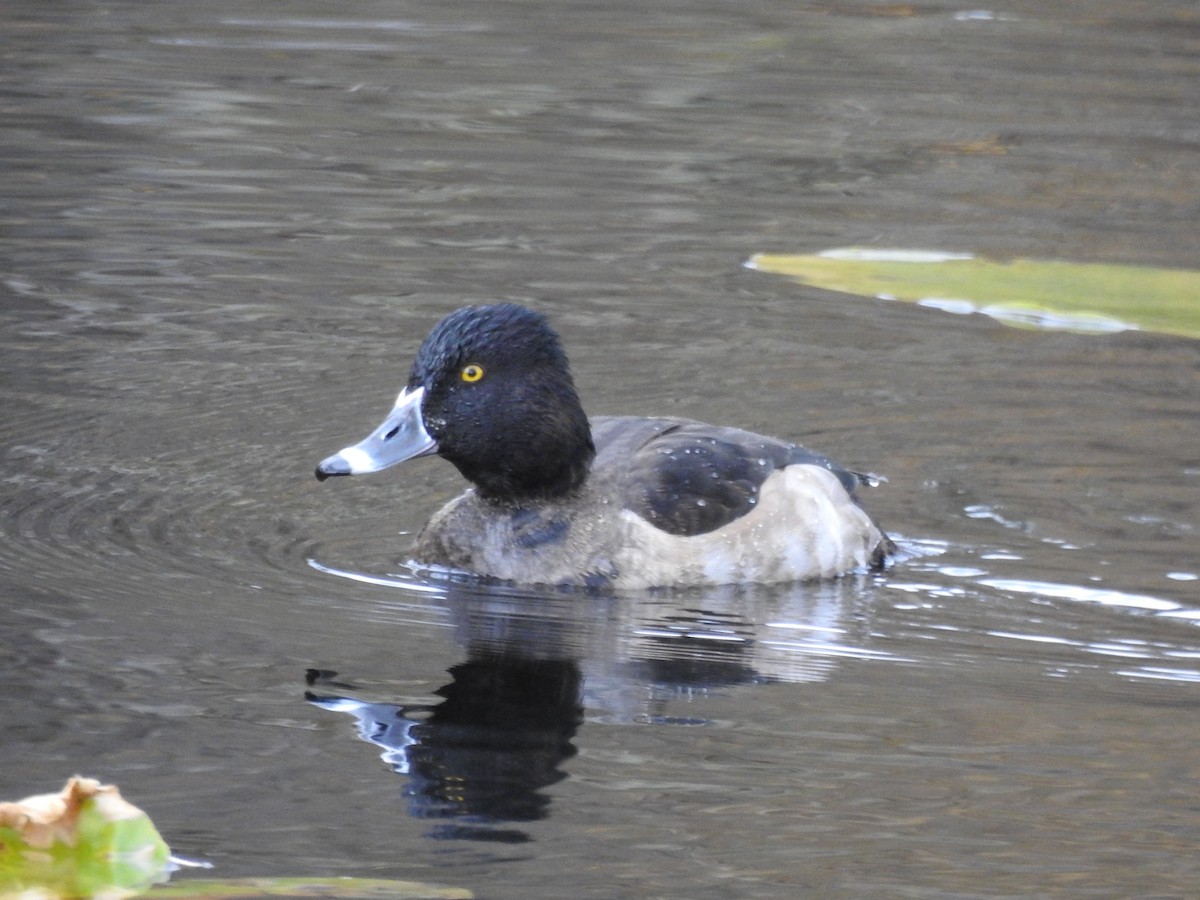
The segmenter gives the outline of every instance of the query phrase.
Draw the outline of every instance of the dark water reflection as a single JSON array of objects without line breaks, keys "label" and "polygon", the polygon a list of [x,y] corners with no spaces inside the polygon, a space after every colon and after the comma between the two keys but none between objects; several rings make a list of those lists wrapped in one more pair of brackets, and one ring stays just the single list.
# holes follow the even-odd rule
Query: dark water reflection
[{"label": "dark water reflection", "polygon": [[436,599],[466,659],[449,668],[450,682],[435,689],[437,702],[386,702],[361,696],[335,672],[309,669],[307,699],[319,708],[351,714],[359,737],[382,748],[383,761],[405,778],[409,814],[419,819],[452,820],[428,832],[426,836],[515,843],[530,839],[527,832],[502,826],[546,818],[550,801],[545,789],[567,777],[561,766],[577,752],[573,740],[586,708],[593,724],[716,725],[689,708],[693,699],[740,686],[819,681],[831,675],[839,658],[888,659],[888,653],[865,648],[862,634],[849,639],[844,622],[845,603],[861,601],[867,589],[864,579],[849,578],[829,584],[769,589],[736,588],[632,598],[580,593],[539,594],[450,585]]},{"label": "dark water reflection", "polygon": [[[197,4],[8,0],[0,30],[0,460],[0,797],[52,789],[77,770],[114,782],[151,813],[177,853],[213,860],[218,875],[367,875],[460,883],[487,897],[1191,896],[1198,877],[1197,743],[1200,354],[1197,343],[1145,334],[1090,336],[1013,330],[984,319],[812,291],[739,267],[754,251],[807,252],[855,243],[1195,268],[1200,21],[1191,2],[1007,3],[984,16],[941,4],[633,4],[212,2]],[[909,555],[883,577],[811,586],[632,597],[527,596],[432,583],[402,568],[404,544],[459,482],[436,459],[376,478],[316,485],[312,463],[377,420],[429,324],[462,301],[499,297],[547,310],[564,334],[589,411],[687,415],[786,436],[891,479],[867,500]]]},{"label": "dark water reflection", "polygon": [[[571,740],[582,719],[581,672],[572,659],[533,660],[516,653],[474,653],[467,660],[450,668],[451,682],[435,691],[442,699],[433,705],[370,703],[347,696],[309,692],[309,701],[322,708],[350,713],[356,718],[359,736],[384,748],[383,757],[397,773],[407,777],[408,814],[420,819],[454,820],[454,825],[434,828],[426,836],[516,843],[530,840],[524,831],[483,826],[545,819],[550,800],[542,790],[567,777],[560,766],[576,752]],[[327,679],[329,675],[309,672],[309,684]]]}]

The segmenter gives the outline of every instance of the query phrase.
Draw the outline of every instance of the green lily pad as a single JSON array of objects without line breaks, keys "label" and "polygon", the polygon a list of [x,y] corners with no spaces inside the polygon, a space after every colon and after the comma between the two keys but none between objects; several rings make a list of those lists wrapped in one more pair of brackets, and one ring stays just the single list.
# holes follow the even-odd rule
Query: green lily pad
[{"label": "green lily pad", "polygon": [[[119,900],[141,894],[167,879],[171,865],[169,849],[147,815],[123,799],[116,787],[79,777],[70,779],[61,793],[32,796],[20,801],[0,803],[0,899],[43,900]],[[352,878],[246,878],[217,880],[198,879],[152,888],[151,900],[254,900],[285,897],[351,900],[471,900],[473,894],[466,889],[406,881]]]},{"label": "green lily pad", "polygon": [[1012,325],[1097,332],[1139,329],[1200,339],[1200,271],[1021,259],[1000,262],[969,255],[925,251],[842,248],[811,255],[756,254],[745,264],[751,269],[783,275],[820,288],[871,297],[903,300],[958,313],[980,312]]},{"label": "green lily pad", "polygon": [[284,897],[303,898],[334,898],[338,900],[440,900],[470,900],[474,896],[469,890],[408,881],[356,878],[243,878],[239,879],[210,880],[206,879],[186,880],[154,889],[146,900],[255,900]]},{"label": "green lily pad", "polygon": [[132,896],[167,878],[169,869],[169,849],[147,815],[122,798],[116,787],[103,785],[91,779],[72,778],[61,793],[33,796],[17,802],[0,803],[0,897],[23,896],[42,898],[102,897],[108,900]]}]

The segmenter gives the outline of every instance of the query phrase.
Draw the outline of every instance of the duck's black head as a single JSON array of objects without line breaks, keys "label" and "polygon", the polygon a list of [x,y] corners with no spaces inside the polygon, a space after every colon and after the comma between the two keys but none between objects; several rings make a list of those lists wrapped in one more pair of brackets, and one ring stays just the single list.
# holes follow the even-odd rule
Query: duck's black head
[{"label": "duck's black head", "polygon": [[419,349],[407,389],[425,388],[422,412],[426,430],[437,441],[439,454],[454,464],[487,499],[506,500],[563,495],[579,487],[586,478],[594,453],[588,420],[579,401],[561,342],[543,315],[512,303],[461,308],[447,316],[434,328]]},{"label": "duck's black head", "polygon": [[485,499],[500,503],[561,496],[578,488],[585,480],[595,453],[588,421],[579,401],[559,338],[542,315],[512,303],[461,308],[443,318],[426,337],[415,359],[410,377],[391,416],[368,439],[320,463],[317,477],[373,471],[413,457],[435,452],[453,463]]}]

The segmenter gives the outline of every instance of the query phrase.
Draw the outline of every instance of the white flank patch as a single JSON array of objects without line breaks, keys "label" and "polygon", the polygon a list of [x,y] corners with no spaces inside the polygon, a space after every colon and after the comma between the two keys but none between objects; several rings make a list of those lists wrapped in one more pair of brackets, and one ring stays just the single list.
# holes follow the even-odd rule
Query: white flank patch
[{"label": "white flank patch", "polygon": [[772,473],[760,488],[758,505],[741,518],[711,533],[687,537],[668,534],[627,510],[621,516],[628,531],[616,561],[623,588],[675,584],[775,583],[838,575],[864,566],[880,535],[865,512],[852,501],[835,475],[821,467],[795,464]]}]

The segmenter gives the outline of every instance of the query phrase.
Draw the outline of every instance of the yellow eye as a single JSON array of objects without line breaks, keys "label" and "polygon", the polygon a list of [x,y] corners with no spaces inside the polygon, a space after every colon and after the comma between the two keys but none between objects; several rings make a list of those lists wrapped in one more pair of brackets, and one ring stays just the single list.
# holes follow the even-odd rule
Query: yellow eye
[{"label": "yellow eye", "polygon": [[476,364],[469,364],[461,370],[460,376],[463,381],[469,383],[474,383],[479,381],[484,376],[484,371],[482,367]]}]

